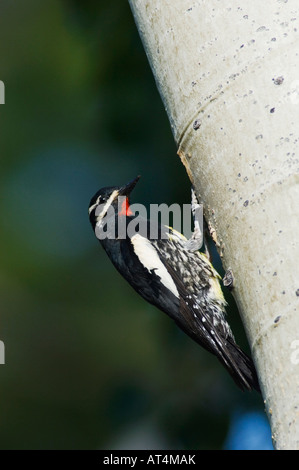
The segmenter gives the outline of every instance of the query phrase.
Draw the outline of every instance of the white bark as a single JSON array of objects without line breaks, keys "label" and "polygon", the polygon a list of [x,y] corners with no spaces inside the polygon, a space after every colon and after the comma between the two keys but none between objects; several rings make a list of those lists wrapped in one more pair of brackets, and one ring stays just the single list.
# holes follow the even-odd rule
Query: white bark
[{"label": "white bark", "polygon": [[205,214],[216,235],[224,265],[232,267],[235,278],[234,294],[241,313],[260,378],[265,403],[271,424],[274,444],[277,449],[299,449],[299,281],[298,277],[299,252],[298,219],[299,195],[299,164],[298,153],[299,131],[299,0],[254,0],[243,2],[208,0],[129,0],[150,63],[169,118],[180,157],[205,206]]}]

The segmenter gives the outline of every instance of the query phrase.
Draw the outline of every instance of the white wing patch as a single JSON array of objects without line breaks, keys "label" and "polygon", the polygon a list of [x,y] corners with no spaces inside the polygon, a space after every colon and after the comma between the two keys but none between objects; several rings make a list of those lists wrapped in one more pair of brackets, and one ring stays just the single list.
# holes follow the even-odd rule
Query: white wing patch
[{"label": "white wing patch", "polygon": [[148,239],[136,233],[131,239],[135,252],[143,266],[148,269],[148,271],[154,270],[156,274],[160,277],[162,284],[166,287],[179,299],[179,294],[175,284],[171,276],[168,272],[166,268],[161,261],[157,252]]}]

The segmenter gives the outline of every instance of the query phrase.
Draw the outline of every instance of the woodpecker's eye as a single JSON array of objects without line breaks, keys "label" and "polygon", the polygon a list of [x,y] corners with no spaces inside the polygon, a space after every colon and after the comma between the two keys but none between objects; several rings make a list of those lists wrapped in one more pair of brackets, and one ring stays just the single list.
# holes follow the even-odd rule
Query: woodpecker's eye
[{"label": "woodpecker's eye", "polygon": [[102,204],[108,201],[109,197],[109,195],[100,195],[97,200],[97,204]]},{"label": "woodpecker's eye", "polygon": [[109,197],[104,195],[100,195],[100,197],[99,195],[96,201],[97,206],[98,205],[106,203],[106,201],[107,201]]}]

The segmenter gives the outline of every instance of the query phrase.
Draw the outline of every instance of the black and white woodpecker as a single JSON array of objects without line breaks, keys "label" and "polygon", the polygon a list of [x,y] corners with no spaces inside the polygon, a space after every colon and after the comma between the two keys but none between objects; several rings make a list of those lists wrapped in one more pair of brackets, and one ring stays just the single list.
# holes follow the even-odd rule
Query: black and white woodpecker
[{"label": "black and white woodpecker", "polygon": [[[130,208],[129,196],[139,179],[139,176],[126,185],[102,188],[91,199],[89,207],[89,218],[96,235],[104,226],[113,226],[113,235],[108,229],[105,237],[98,237],[109,258],[120,273],[143,298],[168,315],[193,340],[216,356],[228,371],[238,386],[243,390],[259,389],[258,380],[253,362],[236,343],[230,327],[225,318],[225,302],[220,284],[220,277],[210,262],[207,255],[198,251],[202,240],[197,227],[189,241],[183,235],[171,228],[158,223],[158,236],[150,239],[150,220],[143,219],[144,228],[140,230],[140,216],[138,233],[126,231],[123,237],[116,236],[120,225],[126,228],[135,216]],[[193,216],[198,204],[194,191],[192,191],[192,208]]]}]

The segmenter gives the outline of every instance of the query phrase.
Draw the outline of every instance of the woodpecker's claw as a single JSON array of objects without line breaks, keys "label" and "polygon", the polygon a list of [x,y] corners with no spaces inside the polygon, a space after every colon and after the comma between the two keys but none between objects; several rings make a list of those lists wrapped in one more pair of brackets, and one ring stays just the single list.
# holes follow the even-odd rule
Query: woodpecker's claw
[{"label": "woodpecker's claw", "polygon": [[192,214],[198,205],[199,207],[199,202],[197,197],[193,186],[191,188],[191,202]]},{"label": "woodpecker's claw", "polygon": [[193,187],[191,187],[191,209],[193,217],[194,223],[194,230],[192,235],[190,239],[186,242],[185,246],[187,250],[192,252],[196,251],[200,249],[203,243],[203,231],[200,225],[200,221],[202,221],[203,217],[202,210],[202,206],[199,202]]},{"label": "woodpecker's claw", "polygon": [[234,286],[234,277],[233,272],[231,268],[228,268],[225,273],[224,277],[223,278],[223,285],[226,287],[230,290],[232,290]]}]

